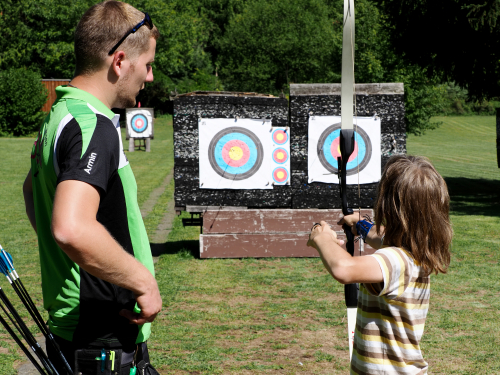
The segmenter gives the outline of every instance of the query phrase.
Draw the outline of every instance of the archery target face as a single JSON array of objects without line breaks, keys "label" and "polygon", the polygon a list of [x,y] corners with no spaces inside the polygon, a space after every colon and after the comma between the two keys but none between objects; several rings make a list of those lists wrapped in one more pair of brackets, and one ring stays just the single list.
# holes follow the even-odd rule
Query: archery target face
[{"label": "archery target face", "polygon": [[130,108],[126,110],[127,128],[130,138],[147,138],[152,137],[153,133],[153,115],[154,113],[152,108]]},{"label": "archery target face", "polygon": [[200,119],[198,128],[199,132],[199,164],[200,188],[217,189],[272,189],[272,139],[272,133],[271,120],[249,119]]},{"label": "archery target face", "polygon": [[289,179],[289,177],[288,170],[282,167],[277,167],[279,168],[275,168],[273,172],[273,178],[276,183],[282,184],[288,181]]},{"label": "archery target face", "polygon": [[146,117],[142,114],[137,114],[132,118],[131,123],[132,128],[135,132],[140,133],[144,132],[148,127],[148,121]]},{"label": "archery target face", "polygon": [[287,162],[289,157],[288,152],[286,149],[282,148],[276,148],[273,153],[273,160],[274,162],[279,164],[283,164]]},{"label": "archery target face", "polygon": [[258,137],[250,130],[240,127],[233,126],[219,131],[211,140],[208,150],[208,156],[211,166],[219,176],[229,180],[244,180],[254,175],[261,167],[264,155],[262,144]]},{"label": "archery target face", "polygon": [[[309,120],[308,170],[309,182],[315,182],[338,183],[338,157],[340,157],[340,144],[341,118],[337,116],[312,116]],[[347,164],[347,184],[358,184],[358,171],[360,184],[372,183],[380,181],[381,171],[380,132],[380,120],[374,118],[358,117],[354,119],[355,143],[355,148]]]},{"label": "archery target face", "polygon": [[[333,173],[338,173],[338,159],[341,155],[340,146],[340,136],[341,124],[336,124],[330,126],[326,129],[322,133],[317,144],[317,154],[320,162],[327,170]],[[350,176],[362,171],[368,164],[372,155],[372,147],[370,139],[364,130],[359,125],[355,131],[355,145],[354,150],[349,159],[347,165],[347,176]]]},{"label": "archery target face", "polygon": [[275,185],[285,185],[290,183],[290,153],[289,130],[288,128],[273,128],[272,135],[273,148],[272,155],[272,180]]},{"label": "archery target face", "polygon": [[288,133],[284,130],[286,129],[275,129],[272,134],[273,142],[278,145],[283,145],[287,143],[288,139]]}]

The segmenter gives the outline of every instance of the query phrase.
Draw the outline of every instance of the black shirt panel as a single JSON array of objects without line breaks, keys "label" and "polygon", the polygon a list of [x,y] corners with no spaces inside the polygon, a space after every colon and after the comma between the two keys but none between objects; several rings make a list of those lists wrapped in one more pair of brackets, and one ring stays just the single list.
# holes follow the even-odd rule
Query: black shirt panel
[{"label": "black shirt panel", "polygon": [[102,115],[96,114],[97,122],[88,146],[83,155],[82,154],[83,143],[82,136],[82,130],[76,119],[72,119],[63,129],[56,146],[57,160],[60,172],[58,176],[57,183],[67,180],[76,180],[85,182],[100,188],[105,192],[108,187],[108,182],[112,173],[118,169],[120,152],[119,141],[119,137],[116,129],[110,119]]}]

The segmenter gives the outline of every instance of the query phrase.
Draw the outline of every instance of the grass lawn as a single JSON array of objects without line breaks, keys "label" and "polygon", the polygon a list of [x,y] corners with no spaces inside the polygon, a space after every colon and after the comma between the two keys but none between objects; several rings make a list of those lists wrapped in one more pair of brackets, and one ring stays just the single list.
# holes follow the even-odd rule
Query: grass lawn
[{"label": "grass lawn", "polygon": [[[178,216],[166,241],[167,253],[160,256],[156,266],[157,276],[165,307],[154,323],[150,344],[152,361],[162,374],[261,374],[265,373],[348,374],[348,352],[343,287],[329,276],[318,259],[250,259],[200,260],[192,255],[198,250],[199,227],[183,227]],[[447,117],[440,128],[421,137],[408,137],[408,153],[428,156],[446,179],[452,198],[452,220],[455,233],[452,250],[452,263],[447,275],[432,276],[431,305],[422,346],[431,374],[500,374],[500,282],[499,219],[498,208],[500,184],[496,162],[495,121],[493,117]],[[0,243],[12,253],[19,272],[39,308],[42,304],[36,238],[24,214],[21,186],[29,167],[29,154],[33,138],[0,138]],[[147,205],[173,166],[171,121],[160,118],[155,125],[155,138],[151,144],[152,152],[126,152],[138,180],[140,205]],[[24,359],[11,339],[0,328],[0,374],[12,374]],[[154,235],[173,193],[173,182],[169,183],[155,199],[145,221],[151,239]],[[0,284],[12,296],[5,282]]]}]

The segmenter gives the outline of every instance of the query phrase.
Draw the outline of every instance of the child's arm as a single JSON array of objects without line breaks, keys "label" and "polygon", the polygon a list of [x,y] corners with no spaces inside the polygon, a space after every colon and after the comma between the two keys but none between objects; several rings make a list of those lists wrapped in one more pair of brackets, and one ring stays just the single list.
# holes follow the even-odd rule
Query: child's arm
[{"label": "child's arm", "polygon": [[[365,240],[371,247],[377,250],[381,248],[383,244],[384,228],[385,227],[381,226],[381,235],[377,234],[375,224],[370,230]],[[346,224],[351,227],[351,230],[354,235],[358,235],[356,228],[356,223],[361,220],[359,213],[353,213],[353,214],[343,217],[337,224],[341,225]]]},{"label": "child's arm", "polygon": [[377,261],[372,256],[353,257],[338,245],[335,233],[326,222],[321,221],[321,225],[315,226],[311,232],[307,246],[314,247],[319,253],[325,267],[332,276],[338,281],[343,284],[358,283],[374,283],[383,282],[383,274]]}]

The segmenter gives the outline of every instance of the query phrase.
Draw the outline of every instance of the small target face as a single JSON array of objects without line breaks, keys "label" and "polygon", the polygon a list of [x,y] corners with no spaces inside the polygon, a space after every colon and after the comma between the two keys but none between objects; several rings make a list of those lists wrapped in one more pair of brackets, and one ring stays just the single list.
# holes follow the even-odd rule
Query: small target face
[{"label": "small target face", "polygon": [[283,148],[278,148],[274,150],[273,155],[273,161],[279,164],[283,164],[287,162],[288,160],[288,151]]},{"label": "small target face", "polygon": [[273,172],[273,178],[275,182],[279,183],[283,183],[287,181],[289,175],[288,170],[282,167],[277,167],[279,168],[275,168]]},{"label": "small target face", "polygon": [[285,144],[288,140],[288,133],[280,129],[276,129],[272,134],[272,137],[275,144],[281,145]]},{"label": "small target face", "polygon": [[212,167],[221,177],[232,180],[243,180],[248,178],[257,172],[261,167],[264,155],[262,144],[254,133],[246,129],[237,127],[231,127],[223,130],[216,134],[210,143],[208,150],[209,161]]},{"label": "small target face", "polygon": [[140,133],[144,132],[147,129],[148,125],[148,121],[146,117],[142,114],[138,114],[132,117],[131,124],[132,128],[135,132]]},{"label": "small target face", "polygon": [[[326,129],[321,135],[319,139],[317,149],[318,157],[321,163],[329,172],[336,173],[338,172],[338,163],[337,158],[341,156],[340,149],[340,138],[341,124],[334,124]],[[347,165],[347,174],[348,176],[356,174],[358,171],[358,164],[359,166],[359,171],[363,170],[369,162],[372,154],[372,147],[371,142],[366,132],[360,127],[355,128],[355,145],[354,150],[349,159]]]}]

